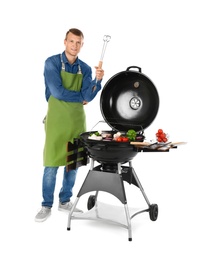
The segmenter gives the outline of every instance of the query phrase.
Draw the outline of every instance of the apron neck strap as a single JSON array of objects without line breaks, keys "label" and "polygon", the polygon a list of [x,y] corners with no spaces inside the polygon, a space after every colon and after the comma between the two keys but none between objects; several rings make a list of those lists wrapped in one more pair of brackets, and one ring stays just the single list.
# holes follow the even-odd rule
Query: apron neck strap
[{"label": "apron neck strap", "polygon": [[76,74],[82,74],[81,68],[79,64],[78,65],[78,73]]},{"label": "apron neck strap", "polygon": [[[64,63],[62,58],[62,54],[60,54],[61,62],[62,66],[62,70],[65,71],[65,63]],[[78,73],[76,74],[82,74],[81,68],[79,64],[78,65]]]},{"label": "apron neck strap", "polygon": [[65,63],[64,63],[62,58],[62,54],[60,54],[61,62],[62,66],[62,70],[65,71]]}]

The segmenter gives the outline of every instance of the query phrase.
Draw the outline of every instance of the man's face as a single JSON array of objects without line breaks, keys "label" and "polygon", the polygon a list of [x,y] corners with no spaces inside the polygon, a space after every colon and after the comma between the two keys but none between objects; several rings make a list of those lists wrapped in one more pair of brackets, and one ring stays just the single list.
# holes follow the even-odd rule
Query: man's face
[{"label": "man's face", "polygon": [[73,34],[70,32],[69,32],[66,39],[64,40],[65,50],[69,55],[73,56],[77,56],[80,51],[80,50],[83,45],[83,38],[79,36],[77,36]]}]

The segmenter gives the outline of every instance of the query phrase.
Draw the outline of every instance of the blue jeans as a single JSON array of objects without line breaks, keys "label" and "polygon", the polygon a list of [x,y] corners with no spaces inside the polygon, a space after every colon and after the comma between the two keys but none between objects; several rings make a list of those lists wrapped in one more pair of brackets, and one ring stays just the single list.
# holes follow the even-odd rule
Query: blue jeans
[{"label": "blue jeans", "polygon": [[[51,207],[52,207],[54,199],[54,193],[56,181],[56,177],[57,173],[59,167],[44,167],[44,172],[42,184],[42,193],[43,197],[42,206]],[[65,203],[69,201],[72,195],[72,190],[75,183],[77,172],[77,170],[66,171],[66,167],[64,167],[64,172],[62,186],[59,193],[59,200],[61,203]]]}]

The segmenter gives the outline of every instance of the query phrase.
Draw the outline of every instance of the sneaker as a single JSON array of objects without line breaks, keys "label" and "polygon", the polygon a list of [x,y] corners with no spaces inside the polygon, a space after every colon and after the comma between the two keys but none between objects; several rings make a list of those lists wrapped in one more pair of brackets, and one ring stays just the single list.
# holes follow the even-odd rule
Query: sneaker
[{"label": "sneaker", "polygon": [[35,219],[36,222],[42,222],[46,220],[51,214],[51,208],[45,207],[43,206],[36,216]]},{"label": "sneaker", "polygon": [[[58,210],[61,211],[67,212],[70,211],[73,206],[73,203],[70,201],[68,202],[64,204],[63,204],[59,202],[59,205]],[[77,208],[76,209],[75,207],[74,212],[77,212],[82,213],[83,211]]]}]

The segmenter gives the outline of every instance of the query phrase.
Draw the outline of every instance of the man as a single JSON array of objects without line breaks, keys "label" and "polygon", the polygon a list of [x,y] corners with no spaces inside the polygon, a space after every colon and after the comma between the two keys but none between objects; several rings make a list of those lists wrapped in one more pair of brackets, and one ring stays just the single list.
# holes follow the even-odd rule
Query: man
[{"label": "man", "polygon": [[[66,171],[66,150],[68,141],[73,142],[73,139],[79,137],[79,134],[86,131],[86,118],[83,106],[94,99],[96,95],[101,89],[101,82],[104,75],[103,69],[95,66],[95,79],[92,81],[92,70],[87,64],[77,57],[83,45],[84,35],[79,29],[73,28],[67,32],[64,40],[65,50],[62,54],[58,54],[50,57],[45,61],[44,73],[45,83],[45,96],[48,103],[48,108],[45,123],[45,128],[44,163],[44,171],[42,183],[42,192],[43,200],[41,209],[34,219],[38,222],[45,221],[51,214],[51,209],[53,205],[57,171],[60,166],[64,166],[64,173],[62,187],[59,193],[59,204],[58,209],[62,211],[69,211],[73,205],[70,199],[72,196],[72,191],[76,178],[77,170]],[[74,211],[83,212],[76,208]]]}]

